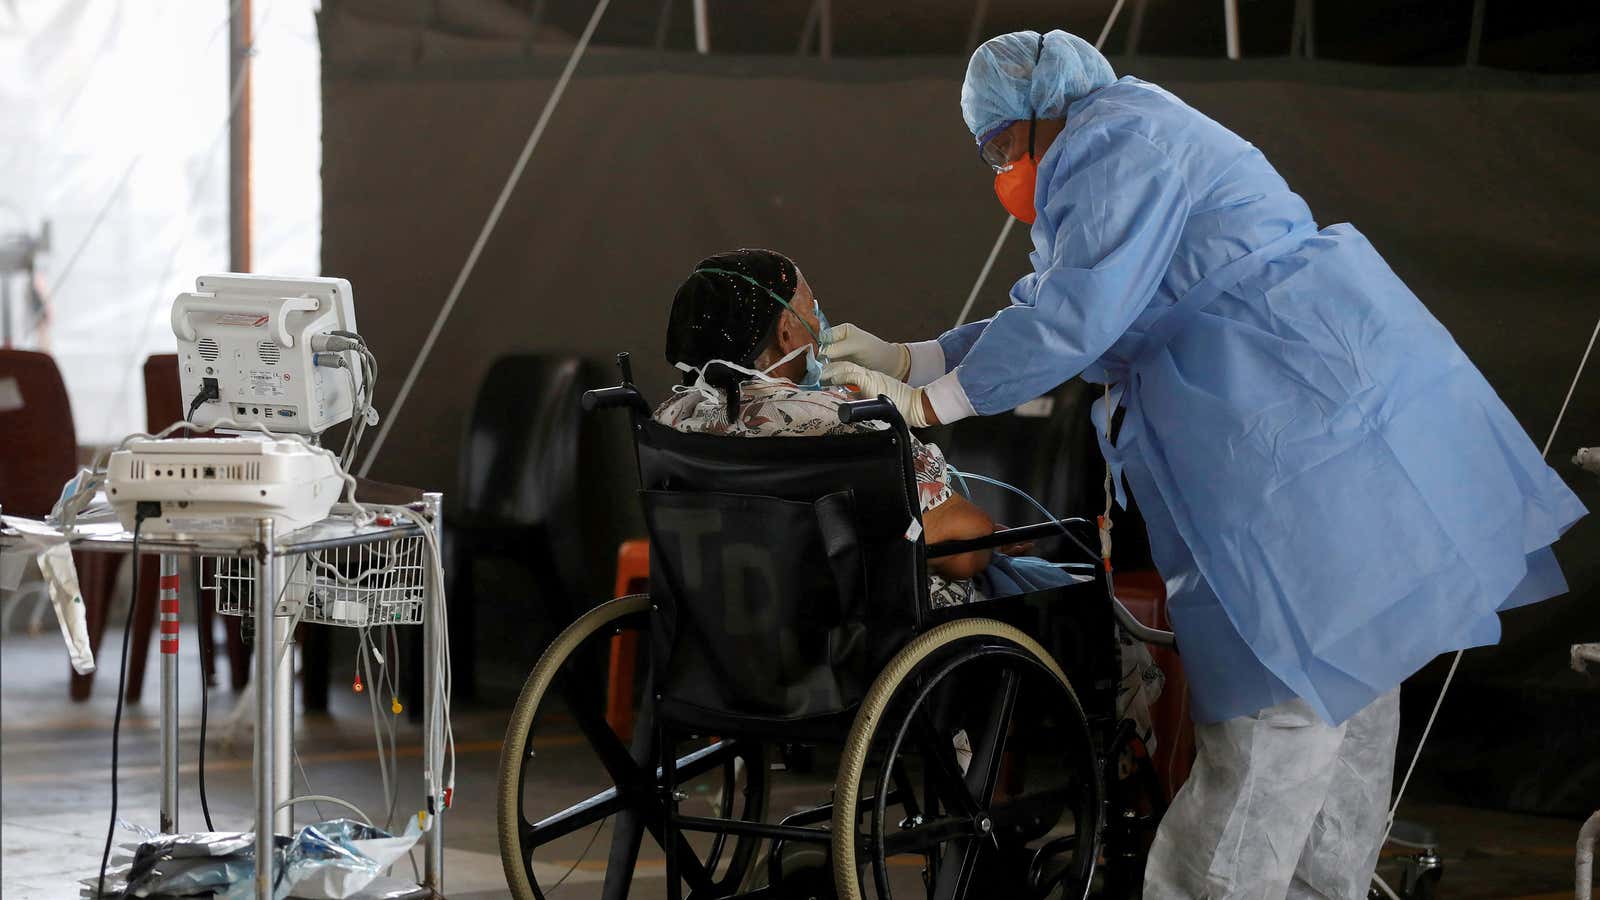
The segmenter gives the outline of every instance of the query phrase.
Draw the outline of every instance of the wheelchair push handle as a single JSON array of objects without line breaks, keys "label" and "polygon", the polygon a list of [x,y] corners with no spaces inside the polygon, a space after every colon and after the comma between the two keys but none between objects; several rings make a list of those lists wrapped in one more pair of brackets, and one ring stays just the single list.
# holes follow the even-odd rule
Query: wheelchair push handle
[{"label": "wheelchair push handle", "polygon": [[897,408],[883,394],[875,398],[845,402],[838,407],[838,419],[843,425],[870,421],[884,421],[896,427],[904,422]]},{"label": "wheelchair push handle", "polygon": [[648,416],[649,410],[642,394],[631,383],[618,386],[588,390],[583,393],[581,399],[582,409],[587,413],[599,409],[622,407],[630,408]]}]

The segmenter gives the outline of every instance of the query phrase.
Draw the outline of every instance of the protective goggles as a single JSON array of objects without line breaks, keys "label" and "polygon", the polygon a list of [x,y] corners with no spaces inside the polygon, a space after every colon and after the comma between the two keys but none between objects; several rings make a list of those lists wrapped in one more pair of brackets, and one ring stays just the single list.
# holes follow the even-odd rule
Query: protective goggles
[{"label": "protective goggles", "polygon": [[[980,159],[997,174],[1006,171],[1014,161],[1023,155],[1017,135],[1007,130],[1018,120],[1009,120],[999,124],[982,136],[978,142]],[[1034,152],[1036,115],[1031,117],[1026,148],[1026,152],[1030,155]],[[1036,69],[1042,58],[1045,35],[1040,33],[1035,62]]]},{"label": "protective goggles", "polygon": [[1030,118],[1028,136],[1025,144],[1020,138],[1017,132],[1009,130],[1015,121],[1004,122],[986,134],[979,148],[979,158],[997,174],[1008,170],[1014,162],[1026,153],[1031,154],[1033,150],[1036,120]]}]

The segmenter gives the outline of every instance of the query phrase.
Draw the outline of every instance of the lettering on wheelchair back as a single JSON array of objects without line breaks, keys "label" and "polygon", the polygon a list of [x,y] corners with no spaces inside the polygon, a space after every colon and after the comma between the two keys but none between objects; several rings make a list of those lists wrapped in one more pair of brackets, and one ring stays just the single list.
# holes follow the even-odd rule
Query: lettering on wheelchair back
[{"label": "lettering on wheelchair back", "polygon": [[659,612],[651,627],[657,678],[665,700],[728,715],[790,718],[835,713],[857,700],[864,689],[865,627],[861,620],[862,582],[849,568],[860,560],[851,556],[847,518],[818,508],[837,499],[800,502],[765,496],[701,492],[645,491],[644,508],[652,543],[652,598]]}]

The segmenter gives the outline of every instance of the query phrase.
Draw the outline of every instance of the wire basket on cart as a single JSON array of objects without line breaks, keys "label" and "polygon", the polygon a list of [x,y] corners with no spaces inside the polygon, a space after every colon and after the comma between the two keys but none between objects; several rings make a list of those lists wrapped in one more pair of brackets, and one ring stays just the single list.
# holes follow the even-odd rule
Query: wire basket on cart
[{"label": "wire basket on cart", "polygon": [[[423,615],[427,553],[422,537],[408,536],[282,557],[278,614],[296,616],[302,622],[361,628],[382,625],[421,624]],[[248,558],[208,557],[204,559],[202,589],[213,594],[216,612],[226,616],[254,616],[257,560]]]}]

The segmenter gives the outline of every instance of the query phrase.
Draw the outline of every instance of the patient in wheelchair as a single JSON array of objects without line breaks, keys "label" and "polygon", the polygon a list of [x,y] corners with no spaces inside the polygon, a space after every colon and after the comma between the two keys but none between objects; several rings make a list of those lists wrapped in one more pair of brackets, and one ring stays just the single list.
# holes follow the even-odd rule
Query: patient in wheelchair
[{"label": "patient in wheelchair", "polygon": [[[822,387],[817,352],[827,323],[805,278],[789,258],[769,250],[737,250],[703,259],[675,294],[667,332],[666,356],[683,374],[682,384],[654,412],[655,421],[681,431],[741,437],[806,437],[888,427],[880,422],[845,424],[838,421],[838,406],[860,397],[844,387]],[[1008,547],[999,552],[979,551],[930,561],[930,601],[937,608],[1060,586],[1082,579],[1044,560],[1012,555],[1026,548]],[[993,534],[997,526],[983,510],[952,489],[949,468],[938,446],[912,438],[913,458],[925,539],[929,544]],[[1124,642],[1124,695],[1135,708],[1128,711],[1149,737],[1148,705],[1160,691],[1160,676],[1143,645]]]},{"label": "patient in wheelchair", "polygon": [[[676,293],[667,332],[667,359],[684,372],[683,384],[655,412],[655,420],[681,431],[743,437],[803,437],[888,427],[880,422],[845,424],[838,421],[838,405],[860,397],[844,387],[820,387],[816,352],[825,321],[810,287],[795,265],[781,254],[763,250],[740,250],[704,259]],[[1074,576],[1036,559],[1020,568],[1008,557],[999,572],[991,572],[999,554],[979,551],[930,561],[930,596],[933,607],[951,606],[980,599],[1071,583]],[[913,460],[926,542],[931,543],[990,535],[997,527],[984,511],[951,489],[949,469],[938,446],[913,439]]]}]

